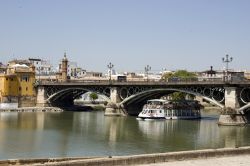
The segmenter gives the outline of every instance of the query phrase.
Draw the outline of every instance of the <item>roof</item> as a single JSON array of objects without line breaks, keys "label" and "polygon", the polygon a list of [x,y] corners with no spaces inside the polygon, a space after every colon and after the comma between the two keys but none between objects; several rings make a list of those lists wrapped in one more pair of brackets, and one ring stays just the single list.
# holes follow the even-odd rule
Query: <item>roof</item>
[{"label": "roof", "polygon": [[32,61],[41,61],[41,59],[35,58],[30,58],[27,60]]}]

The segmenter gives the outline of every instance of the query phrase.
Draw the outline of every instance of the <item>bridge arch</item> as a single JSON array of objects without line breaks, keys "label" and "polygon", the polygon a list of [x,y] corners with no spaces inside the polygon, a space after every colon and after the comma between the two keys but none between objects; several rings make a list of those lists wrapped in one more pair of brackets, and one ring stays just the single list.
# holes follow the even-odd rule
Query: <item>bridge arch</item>
[{"label": "bridge arch", "polygon": [[135,94],[128,97],[123,100],[120,104],[122,107],[127,108],[131,106],[129,105],[137,105],[138,107],[139,103],[141,103],[145,102],[147,100],[154,98],[158,98],[168,94],[170,94],[174,92],[182,92],[188,94],[189,94],[200,97],[203,99],[208,101],[216,105],[221,108],[224,108],[224,105],[217,101],[212,98],[214,97],[211,97],[211,98],[196,92],[189,90],[184,89],[168,88],[160,88],[158,89],[151,89]]},{"label": "bridge arch", "polygon": [[84,94],[85,93],[89,92],[93,92],[97,93],[97,94],[102,96],[105,100],[109,102],[110,100],[111,99],[104,94],[105,93],[100,93],[100,92],[95,90],[83,88],[79,88],[73,87],[75,88],[66,88],[58,91],[48,97],[46,101],[47,102],[53,105],[54,104],[59,103],[57,102],[64,103],[61,101],[67,102],[65,103],[71,102],[71,105],[74,100],[75,99],[80,96]]}]

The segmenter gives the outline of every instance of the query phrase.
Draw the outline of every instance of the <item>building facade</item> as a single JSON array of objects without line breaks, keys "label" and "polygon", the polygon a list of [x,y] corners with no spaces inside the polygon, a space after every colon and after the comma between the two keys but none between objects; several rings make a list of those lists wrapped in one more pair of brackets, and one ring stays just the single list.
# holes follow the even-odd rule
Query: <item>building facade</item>
[{"label": "building facade", "polygon": [[8,63],[7,72],[5,73],[1,73],[0,76],[0,102],[3,103],[18,103],[18,106],[34,106],[35,104],[35,99],[36,93],[34,88],[35,80],[35,67],[32,65],[29,66],[25,64],[21,64],[20,62],[25,62],[23,61],[10,61],[12,62]]},{"label": "building facade", "polygon": [[43,76],[52,75],[56,72],[53,70],[53,66],[50,63],[49,61],[40,59],[32,58],[27,59],[35,66],[35,71],[37,76]]}]

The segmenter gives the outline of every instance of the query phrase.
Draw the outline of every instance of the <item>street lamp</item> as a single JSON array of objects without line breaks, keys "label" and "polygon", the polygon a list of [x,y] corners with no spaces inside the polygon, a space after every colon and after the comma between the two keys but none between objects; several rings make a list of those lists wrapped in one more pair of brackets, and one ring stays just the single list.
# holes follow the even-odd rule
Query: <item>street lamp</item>
[{"label": "street lamp", "polygon": [[40,86],[40,80],[41,82],[40,77],[40,70],[41,70],[39,65],[38,70],[39,70],[39,74],[38,81]]},{"label": "street lamp", "polygon": [[107,66],[109,69],[109,82],[111,82],[111,76],[112,68],[115,66],[110,62]]},{"label": "street lamp", "polygon": [[151,69],[151,66],[147,65],[145,68],[146,78],[147,76],[147,83],[148,81],[148,73]]},{"label": "street lamp", "polygon": [[226,81],[228,81],[228,68],[230,61],[231,63],[233,59],[231,56],[230,59],[228,54],[226,54],[226,58],[223,57],[222,59],[223,63],[226,63]]}]

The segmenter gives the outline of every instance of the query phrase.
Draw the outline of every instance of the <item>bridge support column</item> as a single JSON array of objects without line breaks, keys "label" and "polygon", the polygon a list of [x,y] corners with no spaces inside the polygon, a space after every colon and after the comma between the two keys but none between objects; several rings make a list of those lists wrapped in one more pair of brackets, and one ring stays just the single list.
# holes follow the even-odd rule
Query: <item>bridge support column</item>
[{"label": "bridge support column", "polygon": [[47,99],[46,95],[46,91],[44,87],[39,86],[37,89],[37,97],[36,106],[40,107],[44,107],[49,106],[49,102],[48,104],[46,100]]},{"label": "bridge support column", "polygon": [[239,108],[239,104],[238,97],[237,88],[235,87],[225,87],[225,107],[228,108],[234,109]]},{"label": "bridge support column", "polygon": [[236,87],[225,87],[225,107],[222,114],[220,116],[218,124],[221,125],[243,125],[247,123],[245,116],[246,115],[244,115],[237,111],[237,108],[239,108],[238,94],[237,89]]},{"label": "bridge support column", "polygon": [[114,87],[110,88],[110,94],[111,102],[116,103],[120,103],[121,101],[119,94],[119,88],[117,87]]},{"label": "bridge support column", "polygon": [[126,115],[124,110],[120,104],[119,104],[121,101],[121,99],[119,95],[119,88],[117,87],[114,87],[110,88],[110,94],[111,102],[108,103],[105,110],[105,115],[108,116],[124,116]]}]

